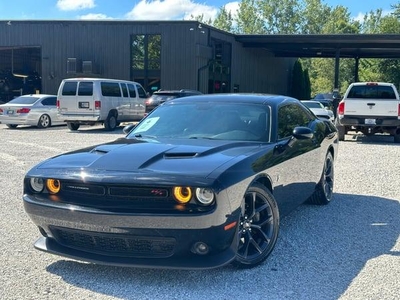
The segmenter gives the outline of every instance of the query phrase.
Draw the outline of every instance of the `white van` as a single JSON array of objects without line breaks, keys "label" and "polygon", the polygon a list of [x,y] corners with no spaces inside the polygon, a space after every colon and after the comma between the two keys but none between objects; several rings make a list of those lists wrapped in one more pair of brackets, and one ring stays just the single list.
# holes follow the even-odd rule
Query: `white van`
[{"label": "white van", "polygon": [[71,78],[62,80],[58,90],[57,101],[58,112],[61,119],[66,122],[69,130],[78,130],[81,124],[92,125],[99,123],[103,123],[106,130],[113,130],[122,122],[129,122],[141,120],[145,113],[145,102],[148,96],[144,89],[139,83],[128,81],[112,79],[96,78]]}]

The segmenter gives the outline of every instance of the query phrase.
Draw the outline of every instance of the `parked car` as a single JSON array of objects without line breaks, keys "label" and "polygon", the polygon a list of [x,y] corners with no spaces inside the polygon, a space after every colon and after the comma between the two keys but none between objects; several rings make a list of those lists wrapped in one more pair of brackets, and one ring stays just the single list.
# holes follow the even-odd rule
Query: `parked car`
[{"label": "parked car", "polygon": [[325,108],[332,111],[333,113],[334,111],[334,105],[332,100],[330,99],[317,99],[319,100],[315,100],[321,103]]},{"label": "parked car", "polygon": [[333,122],[334,120],[334,115],[333,111],[326,108],[322,103],[318,101],[308,100],[302,100],[301,102],[311,110],[316,116],[320,118],[324,118],[329,120]]},{"label": "parked car", "polygon": [[58,90],[58,95],[57,106],[59,110],[60,118],[66,122],[68,127],[71,131],[75,131],[79,129],[80,125],[88,125],[103,124],[105,129],[109,131],[115,130],[118,125],[122,122],[138,121],[143,118],[145,111],[145,101],[148,96],[142,86],[136,82],[115,79],[95,78],[69,78],[62,81]]},{"label": "parked car", "polygon": [[57,97],[56,95],[40,94],[31,94],[29,95],[25,95],[15,98],[7,103],[0,105],[0,122],[10,128],[15,128],[19,125],[27,125],[36,126],[40,128],[46,128],[55,125],[65,124],[57,115],[58,111],[56,105]]},{"label": "parked car", "polygon": [[163,103],[166,101],[182,97],[196,95],[201,95],[202,93],[198,91],[194,90],[185,89],[182,89],[178,90],[159,90],[155,92],[146,100],[145,105],[145,112],[147,113],[151,112],[154,108]]},{"label": "parked car", "polygon": [[165,102],[137,124],[126,127],[129,134],[112,142],[59,155],[42,162],[28,171],[23,182],[23,198],[25,210],[43,235],[34,245],[39,250],[79,260],[109,265],[166,268],[202,269],[218,267],[232,262],[239,267],[257,266],[269,256],[278,238],[280,219],[305,201],[319,205],[327,204],[332,200],[334,183],[334,161],[338,153],[338,141],[336,127],[329,121],[316,118],[300,101],[285,96],[232,94],[214,94],[178,98]]}]

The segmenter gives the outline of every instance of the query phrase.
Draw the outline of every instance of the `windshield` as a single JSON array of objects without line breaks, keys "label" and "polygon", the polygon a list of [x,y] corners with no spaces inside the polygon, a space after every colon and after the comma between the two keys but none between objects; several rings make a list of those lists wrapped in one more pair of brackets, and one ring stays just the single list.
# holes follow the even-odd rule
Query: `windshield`
[{"label": "windshield", "polygon": [[198,139],[202,138],[209,139],[227,140],[256,141],[269,142],[270,138],[270,108],[264,105],[221,103],[180,103],[178,104],[166,105],[158,107],[151,114],[138,124],[136,128],[130,133],[128,137],[135,138],[147,137],[152,138],[185,138]]},{"label": "windshield", "polygon": [[35,97],[18,97],[8,102],[10,104],[32,104],[36,102],[39,98]]}]

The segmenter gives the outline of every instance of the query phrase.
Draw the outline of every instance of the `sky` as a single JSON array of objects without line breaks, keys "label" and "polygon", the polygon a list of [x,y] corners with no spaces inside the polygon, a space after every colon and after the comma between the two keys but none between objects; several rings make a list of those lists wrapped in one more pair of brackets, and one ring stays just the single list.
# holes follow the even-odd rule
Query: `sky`
[{"label": "sky", "polygon": [[[203,14],[205,20],[214,19],[219,9],[223,6],[234,13],[238,6],[239,1],[227,0],[10,0],[0,0],[0,20],[93,20],[97,19],[112,20],[178,20],[191,19],[191,16],[198,16]],[[362,20],[363,15],[369,12],[378,9],[382,9],[384,13],[389,13],[393,4],[400,3],[400,0],[321,0],[321,2],[333,7],[339,5],[348,7],[351,17],[355,19]]]}]

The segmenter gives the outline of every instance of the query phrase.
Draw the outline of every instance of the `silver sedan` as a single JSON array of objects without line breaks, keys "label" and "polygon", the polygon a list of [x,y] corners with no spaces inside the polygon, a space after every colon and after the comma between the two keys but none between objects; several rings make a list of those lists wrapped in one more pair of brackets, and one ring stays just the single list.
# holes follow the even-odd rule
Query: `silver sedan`
[{"label": "silver sedan", "polygon": [[27,125],[36,126],[40,128],[46,128],[55,125],[65,124],[58,116],[58,111],[56,105],[57,97],[56,95],[38,94],[32,94],[30,95],[24,95],[16,98],[7,103],[0,105],[0,122],[10,128],[15,128],[19,125]]}]

